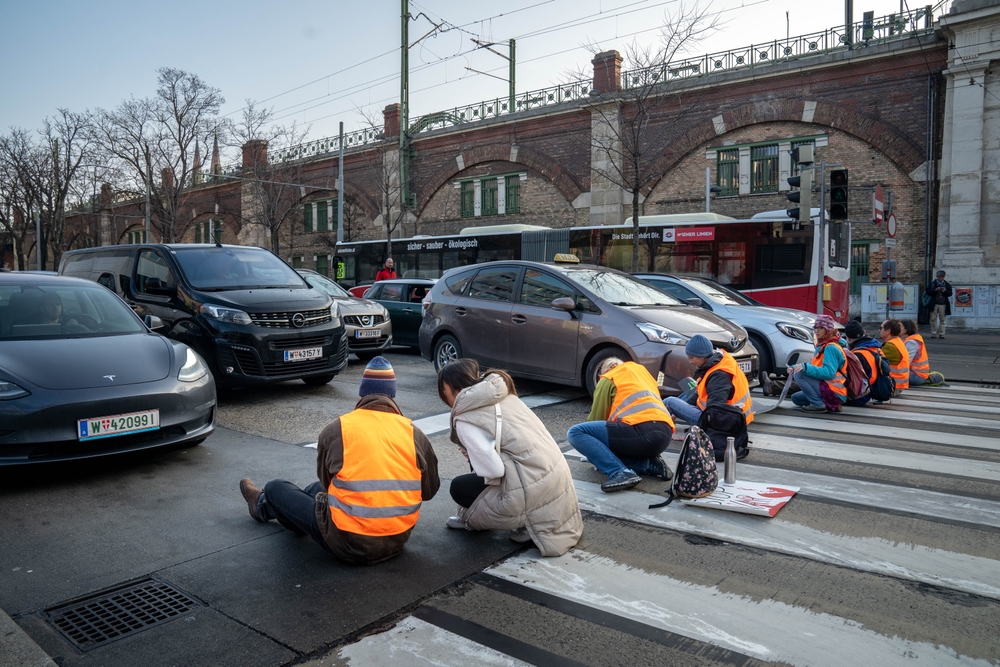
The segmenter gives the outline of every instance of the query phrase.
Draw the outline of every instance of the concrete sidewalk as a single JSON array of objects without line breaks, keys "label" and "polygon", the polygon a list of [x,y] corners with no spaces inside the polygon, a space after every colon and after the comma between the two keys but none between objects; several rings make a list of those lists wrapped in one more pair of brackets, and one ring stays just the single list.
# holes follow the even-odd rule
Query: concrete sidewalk
[{"label": "concrete sidewalk", "polygon": [[56,663],[0,608],[0,667],[56,667]]}]

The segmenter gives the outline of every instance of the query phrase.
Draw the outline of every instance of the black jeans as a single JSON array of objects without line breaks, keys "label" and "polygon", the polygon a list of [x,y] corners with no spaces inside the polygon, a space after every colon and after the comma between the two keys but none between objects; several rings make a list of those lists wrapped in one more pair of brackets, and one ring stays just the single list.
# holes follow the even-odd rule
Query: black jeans
[{"label": "black jeans", "polygon": [[319,480],[303,489],[292,483],[284,480],[271,480],[264,487],[264,491],[258,499],[257,508],[260,517],[267,521],[274,519],[287,529],[301,535],[308,535],[328,552],[332,553],[321,533],[316,518],[316,494],[326,491]]},{"label": "black jeans", "polygon": [[673,430],[666,422],[645,422],[634,425],[628,425],[622,422],[607,422],[609,449],[622,460],[641,461],[658,456],[670,446]]},{"label": "black jeans", "polygon": [[450,488],[450,493],[454,501],[462,507],[469,508],[483,492],[487,486],[484,479],[473,473],[461,475],[453,479]]}]

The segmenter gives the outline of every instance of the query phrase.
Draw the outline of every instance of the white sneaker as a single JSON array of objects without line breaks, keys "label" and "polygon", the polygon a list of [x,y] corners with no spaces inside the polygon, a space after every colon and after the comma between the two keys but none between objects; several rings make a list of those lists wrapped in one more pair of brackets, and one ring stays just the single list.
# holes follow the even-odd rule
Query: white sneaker
[{"label": "white sneaker", "polygon": [[465,516],[467,508],[459,506],[457,514],[448,518],[445,525],[449,528],[460,530],[467,530],[468,528]]},{"label": "white sneaker", "polygon": [[526,527],[522,527],[509,531],[509,539],[514,542],[520,544],[528,543],[532,541]]}]

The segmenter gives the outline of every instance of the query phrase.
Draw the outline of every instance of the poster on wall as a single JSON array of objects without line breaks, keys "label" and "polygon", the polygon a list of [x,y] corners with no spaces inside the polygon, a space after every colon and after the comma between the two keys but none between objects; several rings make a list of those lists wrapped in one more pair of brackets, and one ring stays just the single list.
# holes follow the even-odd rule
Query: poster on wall
[{"label": "poster on wall", "polygon": [[976,317],[990,317],[990,286],[981,285],[976,287]]},{"label": "poster on wall", "polygon": [[955,304],[956,308],[974,308],[973,293],[972,288],[955,288],[954,293]]}]

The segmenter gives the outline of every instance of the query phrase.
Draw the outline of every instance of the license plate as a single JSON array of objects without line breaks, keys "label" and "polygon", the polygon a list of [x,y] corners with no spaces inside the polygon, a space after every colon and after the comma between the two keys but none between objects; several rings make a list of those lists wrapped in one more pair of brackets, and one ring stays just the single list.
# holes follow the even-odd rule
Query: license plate
[{"label": "license plate", "polygon": [[752,372],[752,361],[746,360],[748,361],[739,361],[738,363],[740,370],[744,372],[744,373],[748,373]]},{"label": "license plate", "polygon": [[359,329],[355,331],[355,337],[359,339],[378,338],[382,332],[378,329]]},{"label": "license plate", "polygon": [[284,362],[292,362],[303,361],[322,358],[322,347],[317,347],[313,348],[309,348],[289,350],[284,350]]},{"label": "license plate", "polygon": [[118,436],[127,434],[159,429],[159,410],[146,411],[78,420],[78,440],[83,441]]}]

